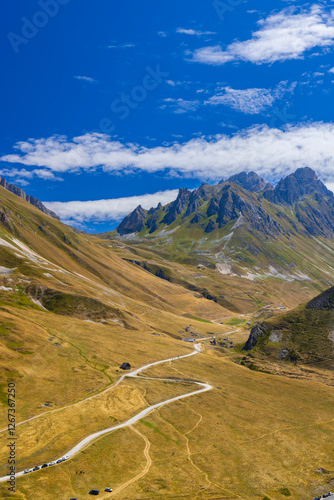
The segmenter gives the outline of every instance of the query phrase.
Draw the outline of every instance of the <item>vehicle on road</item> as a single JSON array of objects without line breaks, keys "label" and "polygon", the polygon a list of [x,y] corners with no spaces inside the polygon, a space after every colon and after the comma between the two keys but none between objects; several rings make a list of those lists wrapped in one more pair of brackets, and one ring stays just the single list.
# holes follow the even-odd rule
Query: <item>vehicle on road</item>
[{"label": "vehicle on road", "polygon": [[29,473],[33,471],[33,469],[26,469],[25,471],[24,469],[24,474],[25,474]]},{"label": "vehicle on road", "polygon": [[45,463],[41,466],[41,468],[45,468],[49,466],[47,465],[49,464]]},{"label": "vehicle on road", "polygon": [[48,463],[48,466],[51,466],[56,464],[56,461],[51,461],[53,462]]},{"label": "vehicle on road", "polygon": [[99,490],[95,489],[93,489],[88,493],[91,495],[99,495]]},{"label": "vehicle on road", "polygon": [[105,492],[112,492],[113,490],[112,489],[107,487],[106,489],[105,487]]},{"label": "vehicle on road", "polygon": [[40,469],[40,467],[38,466],[36,466],[31,470],[36,471]]}]

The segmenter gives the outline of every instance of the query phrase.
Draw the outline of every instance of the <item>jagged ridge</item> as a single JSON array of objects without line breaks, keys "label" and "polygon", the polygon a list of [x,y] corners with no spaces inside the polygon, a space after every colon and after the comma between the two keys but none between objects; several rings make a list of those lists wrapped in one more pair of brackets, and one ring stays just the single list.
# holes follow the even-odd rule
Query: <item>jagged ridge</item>
[{"label": "jagged ridge", "polygon": [[52,211],[45,207],[41,201],[34,197],[26,194],[24,190],[13,184],[9,184],[7,183],[5,178],[0,178],[0,186],[11,192],[16,195],[25,200],[40,210],[44,213],[58,220],[59,220],[59,217]]}]

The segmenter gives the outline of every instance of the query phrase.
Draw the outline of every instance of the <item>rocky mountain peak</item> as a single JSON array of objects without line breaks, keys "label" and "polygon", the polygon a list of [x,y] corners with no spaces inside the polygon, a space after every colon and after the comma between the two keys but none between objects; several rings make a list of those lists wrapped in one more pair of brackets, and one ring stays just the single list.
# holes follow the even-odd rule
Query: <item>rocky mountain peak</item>
[{"label": "rocky mountain peak", "polygon": [[185,188],[180,188],[177,198],[169,207],[165,216],[162,222],[168,225],[174,222],[179,214],[181,214],[187,206],[189,202],[192,192]]},{"label": "rocky mountain peak", "polygon": [[285,178],[281,180],[273,190],[267,190],[264,194],[264,196],[267,200],[277,204],[284,204],[293,205],[304,198],[313,195],[318,195],[328,197],[334,199],[333,193],[327,189],[327,188],[318,178],[315,172],[309,167],[300,168]]},{"label": "rocky mountain peak", "polygon": [[145,223],[147,214],[140,204],[134,211],[125,218],[117,228],[117,231],[121,236],[142,231],[145,227]]},{"label": "rocky mountain peak", "polygon": [[237,184],[243,188],[251,192],[260,192],[273,189],[273,186],[258,175],[254,172],[242,172],[232,176],[225,182],[233,182]]}]

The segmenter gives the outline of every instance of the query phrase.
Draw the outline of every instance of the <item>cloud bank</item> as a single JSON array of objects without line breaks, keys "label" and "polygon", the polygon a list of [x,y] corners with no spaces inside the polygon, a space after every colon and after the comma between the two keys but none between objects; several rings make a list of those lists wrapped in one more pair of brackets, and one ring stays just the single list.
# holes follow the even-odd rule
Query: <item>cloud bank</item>
[{"label": "cloud bank", "polygon": [[58,214],[61,220],[69,224],[74,224],[76,223],[80,225],[89,222],[116,221],[120,221],[139,205],[146,209],[157,206],[159,202],[165,205],[176,199],[179,190],[168,190],[151,194],[115,199],[110,199],[86,201],[56,202],[42,202],[50,209]]},{"label": "cloud bank", "polygon": [[304,53],[312,49],[330,47],[334,45],[334,12],[327,12],[322,5],[314,5],[307,11],[303,10],[298,13],[292,8],[285,9],[258,22],[259,30],[255,31],[249,40],[235,42],[227,46],[225,50],[219,45],[204,47],[187,54],[192,56],[191,61],[212,65],[222,65],[234,61],[246,61],[257,64],[261,64],[302,58]]},{"label": "cloud bank", "polygon": [[[91,172],[99,170],[113,174],[124,174],[138,172],[156,173],[161,172],[171,176],[179,176],[210,181],[216,181],[225,176],[245,170],[254,170],[263,176],[274,181],[298,168],[307,166],[316,170],[323,180],[334,183],[334,123],[319,122],[285,127],[281,129],[270,128],[266,126],[256,126],[241,131],[233,135],[217,135],[213,137],[199,137],[183,143],[177,142],[166,146],[148,147],[112,140],[109,136],[93,133],[70,139],[63,136],[53,136],[49,138],[33,139],[15,144],[17,153],[4,156],[0,158],[4,162],[33,167],[34,172],[43,171],[43,176],[48,172],[53,175],[59,175],[66,172]],[[17,175],[24,177],[31,172],[26,168],[21,170],[16,166]]]}]

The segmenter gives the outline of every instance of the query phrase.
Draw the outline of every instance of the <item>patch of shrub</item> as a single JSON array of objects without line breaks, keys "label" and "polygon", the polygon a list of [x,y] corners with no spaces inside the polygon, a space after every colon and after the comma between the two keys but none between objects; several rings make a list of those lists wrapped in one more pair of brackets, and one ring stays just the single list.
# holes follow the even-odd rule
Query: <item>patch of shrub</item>
[{"label": "patch of shrub", "polygon": [[288,488],[281,488],[277,491],[283,495],[287,497],[291,496],[291,494]]}]

